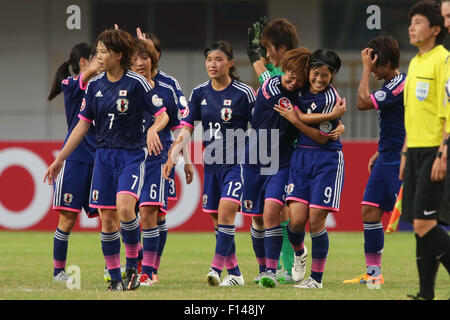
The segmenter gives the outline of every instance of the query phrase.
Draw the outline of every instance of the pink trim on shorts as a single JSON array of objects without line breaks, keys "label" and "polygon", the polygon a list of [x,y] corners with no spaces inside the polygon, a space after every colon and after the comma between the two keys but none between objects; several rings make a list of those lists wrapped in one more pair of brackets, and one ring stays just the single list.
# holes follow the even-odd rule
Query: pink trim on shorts
[{"label": "pink trim on shorts", "polygon": [[139,208],[143,206],[158,206],[162,207],[164,205],[160,202],[142,202],[141,204],[140,202]]},{"label": "pink trim on shorts", "polygon": [[176,129],[180,129],[184,126],[180,124],[180,125],[169,128],[173,131],[178,130]]},{"label": "pink trim on shorts", "polygon": [[281,205],[282,206],[284,206],[284,204],[281,200],[274,198],[267,198],[263,201],[272,201],[277,203]]},{"label": "pink trim on shorts", "polygon": [[112,209],[116,210],[118,208],[115,206],[107,206],[101,205],[89,204],[89,208],[90,207],[98,209]]},{"label": "pink trim on shorts", "polygon": [[370,94],[370,98],[374,106],[374,108],[378,110],[379,108],[378,103],[373,94]]},{"label": "pink trim on shorts", "polygon": [[194,126],[189,123],[185,121],[180,121],[180,125],[186,126],[192,128],[193,130]]},{"label": "pink trim on shorts", "polygon": [[224,200],[233,202],[238,204],[241,205],[241,202],[239,200],[232,198],[227,197],[223,197],[219,199],[221,200],[220,201]]},{"label": "pink trim on shorts", "polygon": [[94,121],[87,118],[80,114],[78,114],[78,118],[80,118],[80,119],[89,123],[91,123]]},{"label": "pink trim on shorts", "polygon": [[362,201],[361,204],[362,205],[366,205],[375,207],[379,207],[380,205],[376,203],[366,201]]},{"label": "pink trim on shorts", "polygon": [[308,205],[309,203],[309,202],[303,199],[295,197],[287,197],[286,200],[287,201],[291,200],[290,201],[300,202]]},{"label": "pink trim on shorts", "polygon": [[156,117],[159,116],[159,115],[167,110],[166,107],[162,107],[158,112],[156,112],[154,116]]},{"label": "pink trim on shorts", "polygon": [[308,207],[312,208],[323,209],[328,210],[334,212],[339,212],[339,208],[327,207],[318,205],[310,204],[310,206]]},{"label": "pink trim on shorts", "polygon": [[162,207],[160,207],[160,209],[157,215],[158,216],[166,216],[167,214],[167,210]]},{"label": "pink trim on shorts", "polygon": [[52,209],[55,210],[61,210],[68,211],[72,212],[79,213],[83,210],[79,209],[78,209],[63,207],[57,207],[53,206]]},{"label": "pink trim on shorts", "polygon": [[202,211],[205,213],[217,213],[218,211],[219,210],[214,210],[206,209],[202,208]]},{"label": "pink trim on shorts", "polygon": [[241,213],[243,215],[253,217],[258,217],[264,214],[262,213],[257,214],[249,213],[248,213],[240,211],[239,213]]},{"label": "pink trim on shorts", "polygon": [[116,196],[120,194],[127,194],[132,196],[136,198],[137,199],[139,199],[138,195],[132,192],[128,191],[121,191],[117,192]]}]

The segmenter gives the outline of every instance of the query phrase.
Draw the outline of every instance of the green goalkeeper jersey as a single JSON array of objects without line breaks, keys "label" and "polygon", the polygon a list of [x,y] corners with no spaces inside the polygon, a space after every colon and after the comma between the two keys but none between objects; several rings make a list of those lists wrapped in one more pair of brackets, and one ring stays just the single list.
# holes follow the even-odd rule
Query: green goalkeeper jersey
[{"label": "green goalkeeper jersey", "polygon": [[265,65],[265,66],[267,70],[262,73],[258,78],[258,81],[262,84],[268,79],[275,76],[282,75],[284,74],[281,69],[281,67],[275,67],[272,62],[268,64]]}]

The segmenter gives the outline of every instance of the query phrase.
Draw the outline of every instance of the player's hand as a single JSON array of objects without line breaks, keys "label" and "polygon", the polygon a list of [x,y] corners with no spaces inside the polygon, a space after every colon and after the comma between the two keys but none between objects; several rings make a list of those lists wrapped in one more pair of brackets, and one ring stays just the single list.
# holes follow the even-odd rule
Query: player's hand
[{"label": "player's hand", "polygon": [[169,155],[168,159],[164,165],[163,168],[162,172],[163,178],[169,181],[172,181],[171,177],[170,179],[170,174],[171,174],[173,167],[174,169],[175,164],[173,161],[171,156]]},{"label": "player's hand", "polygon": [[444,180],[446,173],[446,169],[445,171],[441,164],[441,158],[436,157],[433,163],[433,164],[430,177],[432,182],[436,182]]},{"label": "player's hand", "polygon": [[330,132],[329,137],[330,140],[336,140],[345,133],[346,129],[345,125],[341,122],[340,122],[338,126]]},{"label": "player's hand", "polygon": [[193,177],[194,173],[192,164],[189,163],[184,165],[184,169],[186,181],[187,184],[189,184],[193,181]]},{"label": "player's hand", "polygon": [[290,103],[286,108],[279,106],[281,105],[276,104],[274,108],[274,110],[278,112],[281,116],[287,120],[292,123],[298,120],[297,112],[296,111],[292,105]]},{"label": "player's hand", "polygon": [[[363,67],[363,68],[367,68],[370,70],[372,70],[378,60],[378,55],[375,53],[374,55],[374,50],[370,48],[366,48],[361,51],[361,56]],[[373,58],[372,56],[373,54]]]},{"label": "player's hand", "polygon": [[337,119],[341,117],[345,114],[346,110],[346,101],[345,97],[341,98],[338,98],[334,107],[331,113],[333,119]]},{"label": "player's hand", "polygon": [[379,155],[379,154],[378,150],[374,155],[373,154],[369,160],[368,165],[368,169],[370,175],[372,170],[372,169],[375,163],[375,162]]},{"label": "player's hand", "polygon": [[114,28],[115,30],[119,30],[119,26],[116,24],[114,24]]},{"label": "player's hand", "polygon": [[58,161],[58,159],[55,159],[53,163],[49,166],[45,174],[44,179],[44,183],[47,181],[49,185],[53,185],[56,180],[56,178],[60,171],[63,165],[63,162]]},{"label": "player's hand", "polygon": [[147,143],[149,154],[150,155],[154,154],[155,155],[160,155],[163,148],[163,147],[158,134],[155,130],[150,127],[148,130],[147,135]]},{"label": "player's hand", "polygon": [[252,64],[262,58],[264,58],[265,54],[263,56],[262,48],[260,42],[262,31],[264,27],[261,23],[262,21],[264,24],[264,17],[262,17],[260,22],[259,20],[253,23],[248,29],[248,37],[247,54],[251,63]]},{"label": "player's hand", "polygon": [[138,39],[147,40],[145,34],[143,33],[142,32],[140,28],[138,27],[137,26],[136,31],[137,37]]}]

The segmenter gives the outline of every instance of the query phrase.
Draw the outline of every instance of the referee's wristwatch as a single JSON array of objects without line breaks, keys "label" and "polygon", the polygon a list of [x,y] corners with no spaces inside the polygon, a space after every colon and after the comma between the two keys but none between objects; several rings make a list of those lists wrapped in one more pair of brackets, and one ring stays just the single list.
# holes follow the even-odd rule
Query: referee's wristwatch
[{"label": "referee's wristwatch", "polygon": [[438,151],[436,155],[437,158],[441,158],[443,154],[443,152],[442,151]]}]

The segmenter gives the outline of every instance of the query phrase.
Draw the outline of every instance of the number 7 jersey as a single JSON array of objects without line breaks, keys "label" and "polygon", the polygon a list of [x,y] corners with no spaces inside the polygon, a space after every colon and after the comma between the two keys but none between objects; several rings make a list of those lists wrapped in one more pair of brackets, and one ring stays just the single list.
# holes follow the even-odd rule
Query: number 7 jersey
[{"label": "number 7 jersey", "polygon": [[[239,145],[236,140],[244,137],[244,134],[247,130],[255,100],[255,92],[251,87],[239,81],[233,79],[228,87],[220,91],[214,90],[209,80],[193,89],[186,109],[180,124],[194,129],[195,121],[201,121],[203,128],[203,146],[205,147],[204,158],[205,172],[217,172],[227,167],[240,163],[240,153],[244,151],[238,149]],[[227,135],[235,134],[238,138],[233,138],[232,141],[227,139]]]}]

